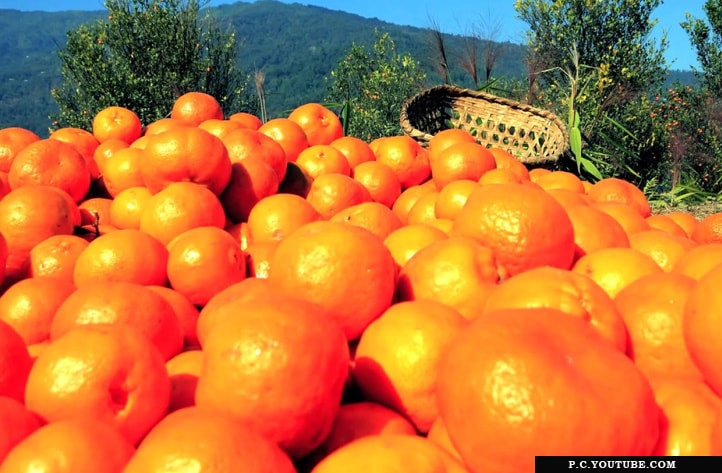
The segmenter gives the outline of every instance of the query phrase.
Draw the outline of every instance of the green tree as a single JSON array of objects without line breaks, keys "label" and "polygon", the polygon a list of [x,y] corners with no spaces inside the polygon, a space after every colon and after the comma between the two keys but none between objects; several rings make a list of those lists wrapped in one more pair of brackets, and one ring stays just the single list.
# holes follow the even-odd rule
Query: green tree
[{"label": "green tree", "polygon": [[327,78],[327,102],[339,104],[343,107],[343,115],[346,119],[347,134],[370,141],[376,138],[401,134],[400,117],[402,103],[420,91],[426,78],[417,61],[409,54],[400,54],[389,34],[375,31],[375,42],[370,51],[363,45],[353,44]]},{"label": "green tree", "polygon": [[707,0],[703,6],[707,20],[695,18],[690,14],[686,13],[686,20],[681,23],[682,28],[686,31],[695,50],[701,67],[701,71],[696,71],[704,86],[716,97],[722,97],[722,0]]},{"label": "green tree", "polygon": [[175,98],[191,90],[209,93],[218,99],[227,114],[239,111],[257,112],[257,101],[249,91],[250,78],[238,66],[238,44],[233,32],[223,30],[218,21],[208,13],[201,17],[201,8],[206,5],[196,0],[107,0],[108,19],[91,24],[85,24],[67,33],[67,44],[59,53],[63,83],[59,88],[52,90],[52,95],[59,108],[59,114],[50,117],[55,127],[70,126],[89,129],[95,113],[108,106],[117,105],[132,109],[146,124],[168,115]]}]

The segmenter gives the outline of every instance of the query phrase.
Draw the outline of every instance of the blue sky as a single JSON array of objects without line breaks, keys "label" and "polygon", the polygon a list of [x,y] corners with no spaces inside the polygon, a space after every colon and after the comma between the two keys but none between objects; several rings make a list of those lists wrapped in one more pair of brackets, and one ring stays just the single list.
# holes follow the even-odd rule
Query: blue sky
[{"label": "blue sky", "polygon": [[[431,0],[426,1],[414,0],[328,0],[306,1],[280,0],[286,3],[297,3],[320,6],[331,9],[344,11],[397,24],[425,27],[433,25],[448,33],[464,33],[483,24],[490,24],[497,27],[496,39],[522,43],[526,24],[517,19],[512,0],[449,0],[445,1]],[[673,69],[685,69],[698,65],[695,54],[690,45],[687,35],[678,24],[684,20],[686,11],[699,18],[705,17],[702,7],[705,0],[664,0],[653,16],[660,21],[655,34],[660,34],[662,29],[666,30],[670,45],[666,54],[668,62]],[[104,10],[103,0],[0,0],[0,9],[17,9],[27,11],[37,10],[48,11],[71,10]],[[234,3],[236,0],[212,0],[211,5]]]}]

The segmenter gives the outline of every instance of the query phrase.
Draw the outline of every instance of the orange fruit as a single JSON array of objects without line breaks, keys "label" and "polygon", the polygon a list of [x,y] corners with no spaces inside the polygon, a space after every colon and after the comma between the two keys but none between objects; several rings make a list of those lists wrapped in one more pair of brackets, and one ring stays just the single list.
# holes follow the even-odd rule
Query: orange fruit
[{"label": "orange fruit", "polygon": [[102,180],[105,189],[111,197],[115,197],[122,191],[131,187],[141,187],[146,185],[141,171],[145,157],[145,150],[133,147],[125,147],[117,150],[105,161],[102,176]]},{"label": "orange fruit", "polygon": [[92,132],[95,138],[101,143],[111,139],[120,139],[129,145],[142,136],[142,124],[140,119],[136,113],[127,108],[119,106],[109,106],[96,113],[92,122]]},{"label": "orange fruit", "polygon": [[2,350],[0,350],[0,396],[8,397],[16,400],[22,402],[24,401],[26,382],[33,362],[22,337],[11,325],[0,319],[0,346],[2,346]]},{"label": "orange fruit", "polygon": [[300,152],[310,146],[309,139],[301,125],[287,117],[279,117],[267,121],[258,128],[258,131],[272,138],[281,145],[285,153],[286,159],[291,162],[295,162]]},{"label": "orange fruit", "polygon": [[164,285],[168,280],[166,273],[166,266],[168,262],[168,251],[162,243],[154,237],[137,229],[120,229],[100,236],[91,241],[79,255],[75,263],[73,274],[73,281],[77,287],[81,287],[91,282],[102,281],[119,281],[130,282],[142,285]]},{"label": "orange fruit", "polygon": [[575,251],[575,261],[587,254],[605,248],[630,248],[630,238],[622,225],[612,216],[592,206],[583,204],[566,207],[566,211],[574,229]]},{"label": "orange fruit", "polygon": [[560,188],[558,189],[547,189],[546,192],[553,197],[566,208],[568,208],[574,205],[589,205],[589,198],[584,194],[566,189]]},{"label": "orange fruit", "polygon": [[431,175],[431,169],[429,159],[429,152],[424,148],[414,139],[406,135],[389,136],[379,143],[376,152],[376,160],[390,167],[397,176],[401,184],[403,190],[415,185],[425,182]]},{"label": "orange fruit", "polygon": [[224,119],[224,114],[221,106],[216,98],[209,94],[197,91],[191,91],[183,94],[176,98],[173,104],[170,114],[170,118],[179,120],[188,125],[193,126],[197,126],[204,121],[212,118],[219,119]]},{"label": "orange fruit", "polygon": [[33,247],[47,238],[54,235],[71,235],[76,224],[80,224],[80,214],[77,206],[66,192],[52,186],[24,186],[11,191],[0,200],[0,232],[6,241],[7,249],[7,257],[4,276],[6,284],[26,277],[29,269],[30,253]]},{"label": "orange fruit", "polygon": [[343,137],[343,126],[339,117],[333,111],[318,103],[305,103],[292,110],[287,119],[295,122],[300,125],[307,137],[310,146],[317,145],[328,145],[337,139]]},{"label": "orange fruit", "polygon": [[128,282],[108,281],[96,281],[85,285],[67,296],[57,309],[50,325],[50,338],[53,342],[80,325],[89,325],[108,324],[129,326],[150,340],[165,361],[182,350],[183,338],[180,323],[170,303],[161,295],[138,284]]},{"label": "orange fruit", "polygon": [[603,248],[586,254],[577,260],[572,268],[574,272],[588,276],[600,286],[613,298],[623,289],[633,282],[646,275],[664,272],[654,259],[638,250],[630,248],[616,248]]},{"label": "orange fruit", "polygon": [[17,282],[0,295],[0,320],[10,325],[21,337],[26,345],[40,343],[49,339],[51,323],[57,309],[62,303],[76,288],[71,281],[46,277],[44,278],[28,278]]},{"label": "orange fruit", "polygon": [[626,204],[631,206],[644,218],[651,216],[651,209],[648,201],[642,190],[637,187],[628,181],[612,177],[608,177],[593,184],[589,189],[587,194],[593,202],[614,202]]},{"label": "orange fruit", "polygon": [[384,245],[382,239],[365,229],[339,222],[318,221],[307,224],[293,232],[281,241],[275,251],[268,280],[280,292],[298,296],[322,306],[338,321],[349,340],[357,339],[369,323],[376,318],[391,305],[396,278],[396,267],[390,252]]},{"label": "orange fruit", "polygon": [[500,148],[492,147],[488,149],[494,156],[496,163],[498,169],[505,169],[509,171],[521,182],[526,181],[530,181],[529,171],[525,165],[507,151]]},{"label": "orange fruit", "polygon": [[248,230],[250,238],[253,242],[276,239],[283,239],[300,227],[308,223],[319,220],[321,217],[317,210],[305,199],[294,194],[275,194],[262,199],[249,211],[248,222]]},{"label": "orange fruit", "polygon": [[708,272],[722,263],[722,243],[709,243],[705,244],[699,244],[688,250],[682,255],[681,255],[672,269],[672,272],[680,273],[698,280]]},{"label": "orange fruit", "polygon": [[280,240],[264,240],[262,241],[249,244],[244,252],[246,256],[246,276],[250,278],[268,278],[271,270],[271,264],[276,250]]},{"label": "orange fruit", "polygon": [[81,201],[86,195],[90,187],[91,176],[88,164],[82,156],[73,145],[56,139],[43,139],[31,143],[16,154],[8,171],[8,181],[11,190],[30,185],[44,185],[56,187],[68,193],[76,203]]},{"label": "orange fruit", "polygon": [[436,218],[428,220],[427,224],[439,229],[449,236],[451,235],[453,227],[453,220],[446,218]]},{"label": "orange fruit", "polygon": [[658,230],[675,235],[689,238],[689,236],[685,230],[669,216],[661,214],[654,214],[656,215],[651,215],[645,219],[652,230]]},{"label": "orange fruit", "polygon": [[236,120],[214,118],[210,118],[197,125],[199,128],[204,130],[223,140],[224,136],[238,129],[243,129],[244,127],[242,123]]},{"label": "orange fruit", "polygon": [[638,232],[652,229],[650,225],[634,206],[628,204],[616,202],[601,202],[597,203],[592,203],[591,206],[613,217],[623,228],[628,237]]},{"label": "orange fruit", "polygon": [[408,215],[411,209],[420,197],[428,193],[438,192],[434,185],[433,181],[427,181],[428,184],[411,186],[403,190],[391,207],[394,212],[404,224],[408,224]]},{"label": "orange fruit", "polygon": [[165,188],[172,183],[183,181],[188,181],[202,185],[211,190],[214,194],[219,195],[229,182],[231,175],[231,163],[228,152],[221,139],[204,130],[196,127],[185,126],[173,128],[161,133],[149,137],[144,150],[144,158],[141,162],[140,169],[143,181],[152,193],[156,193]]},{"label": "orange fruit", "polygon": [[197,335],[197,322],[199,315],[199,311],[197,307],[192,304],[188,298],[174,289],[164,286],[152,286],[145,286],[160,295],[169,303],[179,321],[184,340],[183,345],[183,350],[190,350],[200,347]]},{"label": "orange fruit", "polygon": [[455,218],[452,234],[474,238],[494,251],[500,264],[504,266],[511,276],[532,268],[547,265],[567,269],[572,266],[575,250],[574,229],[565,209],[552,197],[542,190],[521,184],[499,184],[487,186],[482,186],[470,194],[464,207]]},{"label": "orange fruit", "polygon": [[683,321],[685,306],[696,284],[695,280],[681,274],[669,273],[655,273],[644,276],[630,284],[617,294],[615,302],[627,328],[629,344],[628,354],[642,372],[649,377],[662,376],[675,376],[702,379],[702,375],[692,360],[685,344],[683,333]]},{"label": "orange fruit", "polygon": [[430,154],[430,160],[431,176],[438,190],[451,182],[458,180],[465,179],[476,181],[486,172],[496,168],[496,162],[493,155],[485,146],[475,142],[468,142],[464,141],[452,145],[433,155]]},{"label": "orange fruit", "polygon": [[586,276],[567,270],[550,267],[541,267],[529,270],[501,282],[487,295],[483,313],[487,313],[502,309],[527,308],[544,308],[555,309],[586,321],[606,340],[623,354],[627,348],[627,335],[624,321],[612,298],[593,280]]},{"label": "orange fruit", "polygon": [[708,456],[713,455],[713,446],[712,434],[715,422],[719,422],[719,413],[722,413],[722,400],[711,391],[709,387],[699,380],[686,380],[670,377],[652,378],[651,382],[657,402],[661,408],[663,420],[660,437],[653,455],[666,456]]},{"label": "orange fruit", "polygon": [[149,137],[160,133],[168,130],[172,128],[184,126],[189,126],[186,122],[180,118],[163,117],[152,122],[145,127],[143,137],[135,141],[134,143],[141,141]]},{"label": "orange fruit", "polygon": [[60,420],[44,425],[33,432],[14,447],[0,465],[0,473],[13,473],[37,471],[59,473],[85,473],[98,472],[98,465],[103,465],[103,471],[109,473],[120,473],[135,451],[134,446],[117,429],[103,420],[85,417]]},{"label": "orange fruit", "polygon": [[129,144],[122,140],[113,138],[115,139],[109,139],[99,144],[93,153],[93,159],[100,175],[102,176],[105,163],[116,151],[129,147]]},{"label": "orange fruit", "polygon": [[715,392],[718,396],[722,396],[722,351],[718,342],[718,330],[721,315],[718,309],[720,302],[719,286],[722,279],[722,266],[717,266],[698,280],[691,292],[684,307],[683,324],[683,334],[685,343],[694,363],[702,374],[706,382]]},{"label": "orange fruit", "polygon": [[322,460],[313,468],[312,473],[353,473],[374,472],[397,473],[409,471],[420,473],[468,473],[467,469],[456,459],[440,447],[423,437],[398,434],[365,436],[349,443],[333,452]]},{"label": "orange fruit", "polygon": [[537,178],[534,182],[544,190],[559,189],[566,189],[581,194],[585,194],[585,188],[580,178],[576,175],[567,171],[555,170]]},{"label": "orange fruit", "polygon": [[245,128],[257,130],[263,123],[261,119],[257,116],[251,113],[245,112],[236,112],[228,116],[228,120],[236,122],[241,124]]},{"label": "orange fruit", "polygon": [[112,198],[100,197],[93,197],[85,199],[78,204],[78,208],[80,212],[81,221],[81,225],[107,224],[110,223],[110,210],[113,200]]},{"label": "orange fruit", "polygon": [[228,223],[228,221],[224,229],[238,242],[242,250],[246,251],[245,250],[251,242],[251,239],[249,233],[249,226],[247,222],[233,223]]},{"label": "orange fruit", "polygon": [[279,193],[284,193],[297,195],[305,198],[310,190],[311,178],[302,171],[300,167],[293,162],[287,162],[285,176],[281,182],[279,188]]},{"label": "orange fruit", "polygon": [[396,267],[390,253],[381,239],[366,229],[338,222],[319,221],[306,224],[281,240],[274,255],[268,280],[281,291],[294,294],[317,304],[327,310],[338,321],[349,340],[357,339],[369,323],[376,318],[391,305],[396,279]]},{"label": "orange fruit", "polygon": [[190,229],[203,226],[215,226],[219,228],[225,228],[226,218],[222,204],[216,195],[205,186],[191,182],[177,182],[169,185],[146,201],[140,217],[139,229],[144,232],[154,237],[164,244],[168,244],[173,238]]},{"label": "orange fruit", "polygon": [[312,181],[306,200],[310,203],[323,219],[328,219],[345,208],[365,202],[371,202],[372,198],[368,190],[359,182],[347,175],[336,173],[322,174]]},{"label": "orange fruit", "polygon": [[369,160],[358,164],[352,169],[351,176],[365,187],[373,200],[391,208],[401,193],[401,184],[397,176],[389,166],[374,160]]},{"label": "orange fruit", "polygon": [[235,130],[222,137],[222,141],[227,149],[229,157],[232,163],[240,162],[247,157],[251,157],[260,158],[272,167],[278,176],[280,182],[285,178],[288,163],[286,157],[283,147],[271,137],[256,130],[250,129]]},{"label": "orange fruit", "polygon": [[506,276],[505,270],[498,265],[498,261],[493,251],[476,240],[459,235],[446,238],[442,238],[418,250],[401,268],[398,278],[395,294],[396,301],[429,300],[439,302],[457,310],[463,317],[470,320],[474,318],[482,311],[487,296],[498,282]]},{"label": "orange fruit", "polygon": [[361,401],[341,405],[332,427],[331,431],[320,448],[321,454],[325,456],[347,444],[357,439],[365,436],[394,434],[405,435],[417,435],[415,427],[401,414],[378,403],[366,401]]},{"label": "orange fruit", "polygon": [[111,201],[109,212],[109,221],[112,226],[119,229],[139,229],[141,218],[145,205],[152,196],[152,192],[143,186],[127,188],[119,192]]},{"label": "orange fruit", "polygon": [[453,145],[460,143],[476,143],[474,136],[464,129],[454,128],[448,128],[435,133],[429,141],[428,145],[428,149],[431,159],[433,159],[443,151]]},{"label": "orange fruit", "polygon": [[80,154],[83,158],[91,175],[93,180],[99,176],[99,169],[96,164],[94,158],[95,151],[100,144],[96,137],[90,132],[84,129],[71,127],[67,127],[57,129],[50,134],[49,138],[67,143],[73,146]]},{"label": "orange fruit", "polygon": [[461,179],[449,183],[440,188],[435,201],[434,213],[437,218],[445,218],[454,220],[466,203],[470,194],[480,186],[476,181],[467,179]]},{"label": "orange fruit", "polygon": [[449,453],[455,458],[461,461],[461,457],[451,441],[446,428],[441,417],[437,417],[433,423],[427,435],[427,439],[439,446]]},{"label": "orange fruit", "polygon": [[11,164],[17,154],[24,148],[35,141],[39,141],[40,137],[31,130],[21,127],[14,127],[0,128],[0,172],[8,172]]},{"label": "orange fruit", "polygon": [[[249,300],[237,306],[241,311],[232,317],[218,318],[203,342],[204,360],[196,392],[196,405],[201,408],[214,410],[231,419],[236,419],[247,424],[280,446],[292,459],[300,459],[321,445],[330,431],[339,408],[343,389],[348,375],[349,353],[346,338],[340,327],[328,312],[316,304],[292,297],[278,297],[274,299]],[[237,356],[239,348],[244,356]]]},{"label": "orange fruit", "polygon": [[352,169],[362,163],[377,160],[373,150],[367,142],[360,138],[352,136],[343,136],[336,139],[329,144],[343,153]]},{"label": "orange fruit", "polygon": [[402,223],[390,208],[378,202],[371,201],[358,204],[346,208],[332,216],[329,220],[340,222],[364,228],[383,240],[392,232],[402,227]]},{"label": "orange fruit", "polygon": [[700,220],[695,227],[691,235],[691,238],[698,243],[722,243],[722,212],[721,212],[708,215]]},{"label": "orange fruit", "polygon": [[212,471],[216,473],[229,473],[239,471],[251,473],[295,473],[296,471],[290,459],[278,446],[254,429],[223,414],[193,407],[189,407],[171,413],[155,426],[141,443],[123,471],[125,473],[157,472],[178,470],[179,465],[191,465],[199,471]]},{"label": "orange fruit", "polygon": [[18,400],[5,396],[0,396],[0,425],[4,426],[0,433],[0,465],[11,450],[19,443],[28,436],[41,427],[41,423],[38,417],[30,411]]},{"label": "orange fruit", "polygon": [[440,414],[451,440],[471,472],[496,472],[533,471],[536,455],[651,455],[658,439],[660,427],[659,410],[648,381],[627,356],[603,339],[586,321],[555,309],[528,308],[496,310],[476,319],[454,340],[441,361],[437,385]]},{"label": "orange fruit", "polygon": [[49,237],[38,243],[30,250],[28,275],[31,278],[43,279],[47,278],[58,279],[73,283],[73,275],[76,262],[79,256],[90,243],[86,240],[76,235],[55,235]]},{"label": "orange fruit", "polygon": [[427,224],[436,219],[436,214],[435,209],[437,200],[439,195],[439,191],[433,191],[424,194],[417,199],[409,210],[406,219],[407,224]]},{"label": "orange fruit", "polygon": [[419,432],[426,433],[437,416],[436,390],[437,368],[441,358],[455,338],[466,326],[468,322],[458,311],[442,303],[431,300],[415,300],[394,304],[366,328],[360,338],[355,352],[352,378],[361,391],[364,399],[380,403],[403,415],[410,420]]},{"label": "orange fruit", "polygon": [[384,244],[389,250],[394,260],[399,268],[403,267],[418,251],[437,241],[446,239],[449,236],[441,230],[431,225],[425,224],[418,224],[416,225],[404,225],[396,230],[392,231],[384,240]]},{"label": "orange fruit", "polygon": [[171,287],[188,298],[191,303],[197,306],[203,306],[218,292],[246,277],[246,263],[245,256],[239,245],[231,235],[227,233],[224,229],[212,226],[203,226],[188,230],[175,237],[168,245],[167,276]]},{"label": "orange fruit", "polygon": [[295,162],[298,167],[312,180],[323,174],[336,173],[351,176],[351,168],[344,154],[337,149],[329,145],[317,144],[306,148],[299,153]]},{"label": "orange fruit", "polygon": [[250,156],[232,164],[232,174],[229,182],[219,197],[228,218],[233,223],[246,221],[252,208],[263,198],[274,194],[278,191],[280,183],[277,174],[269,163],[260,158]]},{"label": "orange fruit", "polygon": [[203,362],[203,353],[199,350],[190,350],[181,352],[170,359],[166,362],[166,368],[170,379],[171,385],[170,399],[168,409],[169,413],[188,407],[195,406],[195,393]]},{"label": "orange fruit", "polygon": [[692,214],[687,212],[679,211],[673,211],[665,214],[665,216],[671,219],[681,227],[682,227],[687,234],[687,236],[691,238],[695,228],[699,222],[697,218]]},{"label": "orange fruit", "polygon": [[[44,421],[53,423],[64,420],[84,418],[91,418],[116,427],[130,443],[135,444],[165,415],[169,400],[170,384],[164,361],[150,340],[135,329],[125,324],[96,324],[75,327],[48,345],[36,359],[29,375],[26,390],[26,406],[40,416]],[[68,376],[68,369],[73,373],[82,373],[82,376]],[[64,366],[67,370],[57,369]]]},{"label": "orange fruit", "polygon": [[520,184],[525,181],[519,177],[519,175],[509,168],[495,168],[486,172],[477,180],[478,184],[484,185],[499,184]]},{"label": "orange fruit", "polygon": [[629,237],[630,247],[648,255],[657,262],[664,271],[670,272],[681,258],[691,249],[698,245],[695,241],[687,237],[658,230],[649,230],[635,233]]}]

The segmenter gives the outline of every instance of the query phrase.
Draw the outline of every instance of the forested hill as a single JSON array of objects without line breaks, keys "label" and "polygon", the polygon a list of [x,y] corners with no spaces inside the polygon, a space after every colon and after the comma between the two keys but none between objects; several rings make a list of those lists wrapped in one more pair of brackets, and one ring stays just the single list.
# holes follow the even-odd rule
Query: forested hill
[{"label": "forested hill", "polygon": [[[400,52],[409,52],[420,62],[429,76],[430,84],[440,82],[433,65],[433,38],[431,30],[397,25],[319,7],[283,3],[272,0],[264,0],[253,3],[240,2],[211,8],[212,12],[231,25],[242,43],[240,65],[246,71],[262,70],[265,74],[268,109],[271,116],[281,115],[301,103],[322,100],[326,93],[325,78],[352,44],[373,44],[375,29],[389,33]],[[31,129],[42,136],[47,136],[48,116],[57,109],[49,91],[61,83],[57,53],[65,44],[66,33],[81,24],[92,22],[105,17],[105,11],[27,12],[0,9],[0,127],[21,126]],[[524,47],[507,42],[502,44],[503,48],[495,66],[494,76],[524,78]],[[463,37],[448,35],[447,40],[450,60],[463,49]],[[693,79],[692,73],[676,71],[670,77],[687,83]],[[454,80],[463,84],[466,77],[456,68]],[[500,31],[500,36],[511,36],[514,32]]]}]

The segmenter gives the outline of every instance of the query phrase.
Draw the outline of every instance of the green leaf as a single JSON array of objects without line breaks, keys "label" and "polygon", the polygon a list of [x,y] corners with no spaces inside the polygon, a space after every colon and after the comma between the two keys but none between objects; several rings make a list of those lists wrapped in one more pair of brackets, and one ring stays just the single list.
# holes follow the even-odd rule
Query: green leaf
[{"label": "green leaf", "polygon": [[573,126],[570,131],[570,145],[571,149],[574,154],[578,164],[582,157],[582,138],[580,130],[578,126]]}]

